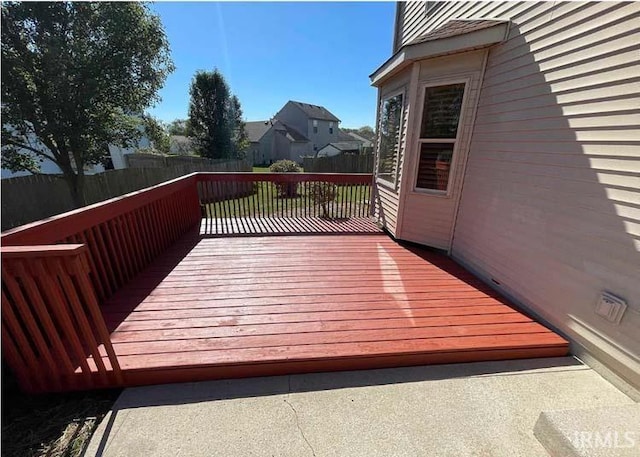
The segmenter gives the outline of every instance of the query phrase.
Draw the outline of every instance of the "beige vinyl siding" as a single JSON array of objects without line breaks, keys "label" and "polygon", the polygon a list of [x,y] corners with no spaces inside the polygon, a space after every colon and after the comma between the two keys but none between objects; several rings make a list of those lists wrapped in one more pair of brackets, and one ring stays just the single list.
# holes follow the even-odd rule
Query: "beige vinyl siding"
[{"label": "beige vinyl siding", "polygon": [[[396,238],[399,194],[402,175],[402,169],[404,161],[406,140],[407,126],[409,115],[409,85],[411,70],[407,70],[386,82],[379,90],[378,111],[380,110],[381,101],[390,95],[403,91],[403,110],[399,149],[398,153],[397,168],[398,177],[395,184],[387,183],[386,181],[378,180],[376,200],[374,206],[374,215],[379,222]],[[373,171],[377,173],[378,166],[377,161]],[[380,120],[380,112],[376,118]],[[380,155],[375,155],[378,159]]]},{"label": "beige vinyl siding", "polygon": [[[494,285],[590,350],[628,381],[640,385],[640,157],[640,3],[555,2],[542,3],[460,2],[446,4],[427,17],[418,5],[407,4],[398,18],[407,22],[396,35],[400,45],[454,18],[511,19],[512,25],[508,41],[490,50],[479,99],[453,240],[452,255]],[[619,326],[594,315],[596,300],[604,289],[627,300],[628,308]],[[427,214],[404,214],[402,233],[411,234]],[[449,217],[435,207],[427,217]],[[435,229],[436,236],[444,236],[445,230]]]},{"label": "beige vinyl siding", "polygon": [[[457,203],[460,196],[462,181],[477,100],[482,66],[486,51],[475,51],[462,54],[425,60],[420,64],[419,87],[437,81],[446,84],[457,78],[469,78],[465,91],[465,101],[458,128],[459,134],[450,173],[450,191],[448,195],[435,195],[414,190],[419,152],[417,138],[408,146],[406,174],[402,194],[404,210],[401,232],[399,238],[446,250],[450,248],[450,244]],[[416,108],[412,127],[417,132],[421,123],[420,108]],[[422,93],[420,89],[417,104],[423,104]]]}]

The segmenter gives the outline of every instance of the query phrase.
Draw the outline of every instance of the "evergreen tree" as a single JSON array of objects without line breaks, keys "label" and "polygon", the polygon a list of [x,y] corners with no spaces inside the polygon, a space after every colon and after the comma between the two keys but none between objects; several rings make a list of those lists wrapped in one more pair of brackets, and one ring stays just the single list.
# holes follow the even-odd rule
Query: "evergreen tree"
[{"label": "evergreen tree", "polygon": [[248,145],[239,99],[231,94],[229,87],[221,73],[217,69],[212,72],[200,71],[196,73],[191,83],[190,94],[189,120],[187,134],[193,139],[197,152],[203,157],[219,159],[242,157]]}]

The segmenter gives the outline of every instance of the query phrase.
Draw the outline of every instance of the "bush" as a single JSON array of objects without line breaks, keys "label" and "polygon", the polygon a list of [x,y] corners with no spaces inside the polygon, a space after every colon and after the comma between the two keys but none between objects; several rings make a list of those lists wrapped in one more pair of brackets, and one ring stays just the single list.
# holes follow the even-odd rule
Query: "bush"
[{"label": "bush", "polygon": [[301,172],[302,168],[295,162],[290,160],[280,160],[269,166],[271,172],[289,173],[290,172]]},{"label": "bush", "polygon": [[323,213],[321,217],[325,218],[329,216],[329,203],[335,201],[337,196],[337,186],[334,184],[326,182],[322,182],[320,183],[313,183],[309,194],[316,205],[321,205]]},{"label": "bush", "polygon": [[[269,168],[270,172],[283,173],[294,173],[301,172],[302,168],[295,162],[290,160],[281,160],[272,164]],[[297,191],[298,183],[275,183],[280,197],[285,197],[289,198],[297,196]]]}]

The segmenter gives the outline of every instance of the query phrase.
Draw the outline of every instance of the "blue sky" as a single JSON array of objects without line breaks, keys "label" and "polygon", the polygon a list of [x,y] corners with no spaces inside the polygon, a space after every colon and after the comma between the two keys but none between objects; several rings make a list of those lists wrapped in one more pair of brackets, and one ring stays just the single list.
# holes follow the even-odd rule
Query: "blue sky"
[{"label": "blue sky", "polygon": [[324,106],[341,119],[343,127],[373,126],[375,119],[376,91],[370,86],[368,75],[391,55],[395,3],[189,3],[167,2],[151,4],[151,9],[160,15],[169,40],[176,71],[170,75],[160,93],[162,101],[149,111],[164,122],[187,117],[189,100],[189,85],[194,72],[199,69],[210,70],[216,67],[224,74],[232,90],[240,99],[246,120],[264,120],[272,116],[290,99]]}]

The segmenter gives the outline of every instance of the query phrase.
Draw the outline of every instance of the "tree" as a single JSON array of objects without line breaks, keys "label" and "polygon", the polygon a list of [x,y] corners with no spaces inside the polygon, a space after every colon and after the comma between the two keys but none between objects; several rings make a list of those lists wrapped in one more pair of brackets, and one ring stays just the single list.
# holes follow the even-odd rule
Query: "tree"
[{"label": "tree", "polygon": [[187,135],[188,125],[188,121],[184,119],[176,119],[170,123],[169,122],[168,128],[168,132],[170,135],[185,136]]},{"label": "tree", "polygon": [[242,112],[239,100],[231,94],[230,90],[222,74],[217,69],[212,72],[198,71],[193,78],[190,89],[190,102],[187,135],[192,137],[197,151],[201,156],[211,158],[235,158],[242,157],[248,146],[248,142],[242,118]]},{"label": "tree", "polygon": [[1,23],[2,89],[2,144],[3,166],[14,171],[25,170],[37,173],[41,162],[48,159],[57,164],[69,186],[75,205],[84,205],[84,168],[103,162],[110,144],[126,147],[132,146],[141,134],[139,114],[158,99],[157,93],[173,68],[167,40],[159,18],[151,13],[147,6],[139,3],[100,2],[2,3]]},{"label": "tree", "polygon": [[162,122],[150,115],[143,115],[143,124],[145,133],[153,145],[153,149],[160,153],[167,154],[170,152],[170,142],[171,144],[170,136],[165,126]]},{"label": "tree", "polygon": [[243,119],[243,114],[239,100],[235,95],[231,97],[231,116],[233,127],[233,136],[234,154],[236,158],[243,159],[245,158],[246,152],[250,145],[250,142],[245,127],[246,125]]}]

